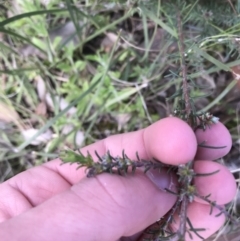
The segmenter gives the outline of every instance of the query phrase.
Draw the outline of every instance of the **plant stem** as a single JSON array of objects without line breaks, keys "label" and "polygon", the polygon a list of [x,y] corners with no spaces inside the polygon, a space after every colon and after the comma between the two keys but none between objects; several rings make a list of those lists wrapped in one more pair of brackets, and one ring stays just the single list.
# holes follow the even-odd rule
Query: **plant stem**
[{"label": "plant stem", "polygon": [[[189,125],[193,127],[192,125],[190,116],[192,111],[190,103],[189,88],[187,78],[187,68],[185,58],[184,38],[182,28],[182,24],[181,15],[180,11],[177,10],[178,28],[179,48],[181,65],[182,73],[182,81],[183,97],[185,104],[185,111],[186,121]],[[179,241],[185,240],[186,231],[187,217],[187,210],[189,202],[188,196],[184,194],[181,198],[180,219],[180,224],[178,232]],[[183,181],[184,188],[187,189],[190,184],[191,184],[192,180],[188,179],[187,183]],[[192,163],[189,165],[192,166]]]},{"label": "plant stem", "polygon": [[181,203],[180,216],[180,220],[179,235],[179,239],[181,240],[185,240],[186,228],[187,212],[188,202],[189,202],[187,197],[188,196],[184,195]]},{"label": "plant stem", "polygon": [[185,59],[184,53],[185,55],[184,44],[184,38],[183,34],[182,27],[181,15],[179,11],[177,11],[178,15],[177,20],[178,18],[178,29],[179,47],[180,57],[182,73],[182,82],[183,96],[185,103],[186,121],[189,122],[189,118],[191,113],[191,109],[189,93],[189,88],[187,80],[187,69]]}]

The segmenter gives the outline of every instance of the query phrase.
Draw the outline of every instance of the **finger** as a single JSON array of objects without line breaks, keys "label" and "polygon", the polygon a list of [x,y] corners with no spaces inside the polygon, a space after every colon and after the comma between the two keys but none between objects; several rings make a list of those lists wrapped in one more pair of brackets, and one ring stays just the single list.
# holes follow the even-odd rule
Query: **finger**
[{"label": "finger", "polygon": [[[237,189],[235,180],[233,176],[226,167],[222,165],[215,162],[209,161],[196,161],[194,164],[194,169],[196,173],[200,174],[204,174],[211,173],[218,170],[219,172],[212,175],[195,177],[194,180],[194,184],[196,188],[199,195],[204,196],[211,194],[209,198],[212,201],[216,201],[216,205],[222,205],[232,201],[236,193]],[[195,197],[193,202],[188,208],[188,216],[194,228],[205,228],[206,231],[199,232],[199,235],[205,238],[209,237],[211,235],[219,229],[224,223],[225,218],[222,214],[218,219],[215,215],[221,212],[216,208],[213,209],[213,212],[210,216],[210,206],[207,202]],[[195,241],[202,240],[193,233],[190,233],[194,236],[194,240],[190,239],[188,235],[186,235],[186,241]],[[171,226],[176,230],[174,231],[178,230],[180,221],[178,216],[176,214],[176,224]],[[143,238],[149,238],[147,234],[143,234]]]},{"label": "finger", "polygon": [[[130,133],[112,136],[86,147],[81,150],[85,155],[88,151],[93,155],[95,150],[101,155],[105,154],[109,150],[112,155],[121,155],[123,149],[131,159],[135,159],[137,151],[141,159],[150,159],[153,157],[166,162],[186,162],[194,157],[196,149],[196,138],[188,125],[183,121],[177,118],[172,117],[160,120],[149,127],[145,129]],[[7,217],[15,216],[33,206],[36,206],[60,192],[64,191],[72,185],[80,181],[85,176],[84,169],[76,170],[76,165],[60,165],[61,161],[57,159],[19,174],[6,182],[0,185],[0,211],[0,219],[4,220]],[[14,199],[6,198],[10,196],[22,200],[16,207]]]},{"label": "finger", "polygon": [[21,173],[5,182],[0,185],[0,222],[2,222],[21,213],[26,211],[31,208],[43,202],[47,199],[53,196],[70,188],[72,185],[65,180],[62,176],[50,169],[44,166],[38,166],[38,167],[30,169],[22,173]]},{"label": "finger", "polygon": [[[237,187],[235,179],[226,167],[218,163],[210,161],[195,161],[194,164],[194,169],[196,173],[201,174],[205,174],[214,172],[218,170],[219,172],[211,175],[205,176],[198,176],[194,178],[194,183],[197,189],[198,194],[202,196],[206,196],[211,194],[209,198],[211,201],[215,201],[220,205],[229,203],[234,197],[236,195]],[[198,198],[195,199],[199,202],[206,203]]]},{"label": "finger", "polygon": [[212,147],[220,147],[218,148],[208,148],[199,146],[196,154],[195,159],[200,160],[215,160],[226,155],[230,150],[232,145],[232,139],[230,134],[227,128],[220,122],[213,124],[208,128],[205,131],[201,129],[199,129],[195,132],[197,139],[197,143]]},{"label": "finger", "polygon": [[[169,117],[161,120],[144,129],[130,133],[115,135],[109,137],[103,140],[82,148],[81,151],[85,156],[88,152],[96,159],[95,151],[97,151],[100,156],[104,155],[109,150],[112,156],[121,156],[123,150],[130,159],[136,160],[136,152],[143,159],[151,160],[153,157],[164,163],[169,164],[176,165],[188,162],[194,158],[196,152],[197,146],[196,138],[191,128],[185,122],[178,118],[174,117]],[[65,167],[68,165],[59,165],[60,161],[58,160],[54,162],[46,163],[45,165],[57,172],[71,183],[77,183],[84,175],[85,177],[84,169],[80,169],[76,174],[76,165]]]},{"label": "finger", "polygon": [[[193,202],[188,205],[187,214],[193,228],[196,229],[205,229],[196,233],[198,233],[198,235],[197,236],[194,232],[190,232],[192,236],[192,238],[190,237],[188,233],[186,233],[185,237],[185,241],[200,241],[204,240],[209,237],[217,231],[223,225],[225,221],[225,217],[224,214],[217,216],[220,212],[217,208],[213,208],[211,213],[210,205],[207,205],[195,202]],[[173,222],[171,226],[175,231],[179,229],[180,220],[177,214],[175,217],[175,222]],[[190,225],[187,225],[187,228],[190,229]],[[198,237],[199,234],[202,238]]]},{"label": "finger", "polygon": [[[130,236],[142,230],[147,226],[153,223],[167,212],[168,212],[176,200],[176,196],[166,192],[162,191],[155,185],[142,173],[139,172],[134,175],[128,175],[125,177],[108,174],[103,174],[91,179],[84,178],[70,189],[48,200],[42,204],[18,216],[0,224],[0,235],[3,240],[30,240],[34,241],[41,240],[49,241],[56,240],[60,241],[64,240],[78,241],[80,237],[84,237],[84,241],[97,240],[111,241],[116,240],[123,236]],[[32,227],[27,230],[26,227]]]}]

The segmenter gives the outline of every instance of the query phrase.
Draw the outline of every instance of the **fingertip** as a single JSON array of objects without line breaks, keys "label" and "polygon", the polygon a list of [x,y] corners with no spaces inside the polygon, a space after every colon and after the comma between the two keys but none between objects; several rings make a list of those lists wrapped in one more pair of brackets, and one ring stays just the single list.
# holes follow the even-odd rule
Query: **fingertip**
[{"label": "fingertip", "polygon": [[204,160],[215,160],[226,155],[230,150],[232,145],[232,139],[230,134],[227,128],[220,122],[213,124],[208,128],[206,130],[198,129],[195,132],[198,144],[202,144],[208,146],[219,147],[223,147],[221,148],[208,148],[199,146],[196,154],[195,159]]},{"label": "fingertip", "polygon": [[148,150],[149,155],[155,158],[164,163],[174,165],[184,164],[194,159],[196,152],[197,148],[197,144],[196,137],[190,126],[184,121],[178,118],[174,117],[167,117],[153,124],[144,130],[144,139],[146,150]]},{"label": "fingertip", "polygon": [[[188,206],[187,214],[188,218],[191,223],[192,227],[196,229],[204,229],[196,232],[203,238],[203,239],[198,236],[192,231],[190,232],[192,237],[190,237],[188,233],[187,234],[186,232],[185,241],[201,241],[206,239],[219,230],[222,225],[223,225],[225,221],[225,217],[224,214],[217,216],[220,212],[217,208],[212,208],[208,205],[203,204],[195,202],[191,202]],[[179,229],[180,220],[178,215],[176,215],[175,218],[176,222],[172,224],[172,228],[175,230]],[[191,228],[189,226],[189,225],[187,227]]]},{"label": "fingertip", "polygon": [[[197,189],[199,195],[204,196],[211,194],[209,198],[212,201],[216,201],[217,204],[221,205],[226,204],[232,201],[232,200],[236,194],[237,189],[236,182],[233,176],[226,167],[218,163],[210,161],[194,161],[194,169],[196,173],[206,174],[211,173],[218,170],[219,172],[211,175],[203,176],[199,176],[194,178],[194,183]],[[198,198],[197,201],[207,204]]]}]

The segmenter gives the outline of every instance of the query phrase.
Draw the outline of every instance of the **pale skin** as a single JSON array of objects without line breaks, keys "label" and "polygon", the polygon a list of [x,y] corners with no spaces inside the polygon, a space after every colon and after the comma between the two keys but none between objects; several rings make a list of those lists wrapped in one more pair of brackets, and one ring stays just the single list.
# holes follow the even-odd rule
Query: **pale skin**
[{"label": "pale skin", "polygon": [[[109,241],[124,240],[140,240],[141,231],[167,213],[174,204],[177,197],[163,190],[166,187],[170,187],[174,182],[175,177],[160,173],[153,172],[148,175],[139,172],[134,175],[122,176],[107,174],[102,174],[93,178],[86,178],[83,168],[76,171],[76,165],[61,164],[61,160],[57,159],[28,170],[0,184],[0,234],[1,240],[9,241],[13,240],[50,241],[54,240],[63,241],[67,240],[76,241],[82,240],[86,241],[99,240]],[[194,158],[197,148],[195,135],[188,126],[178,127],[185,124],[177,118],[169,117],[164,121],[160,120],[149,127],[135,132],[112,136],[81,149],[83,155],[89,151],[92,155],[95,150],[102,156],[108,149],[114,155],[121,155],[123,149],[130,158],[135,159],[136,150],[143,159],[160,158],[177,165],[179,160],[183,163],[188,162],[190,157]],[[195,172],[207,173],[219,170],[216,175],[196,179],[195,184],[202,195],[212,194],[211,198],[221,205],[230,202],[234,197],[236,190],[235,180],[229,171],[225,167],[210,160],[212,157],[210,152],[208,161],[195,161]],[[209,215],[210,206],[200,200],[196,200],[189,206],[188,215],[195,227],[207,229],[200,234],[206,238],[218,230],[223,224],[225,220],[224,214],[217,218],[213,215],[219,213],[215,208],[213,214]],[[165,133],[169,127],[173,132]],[[195,235],[193,241],[199,240]],[[161,141],[167,139],[166,143]]]}]

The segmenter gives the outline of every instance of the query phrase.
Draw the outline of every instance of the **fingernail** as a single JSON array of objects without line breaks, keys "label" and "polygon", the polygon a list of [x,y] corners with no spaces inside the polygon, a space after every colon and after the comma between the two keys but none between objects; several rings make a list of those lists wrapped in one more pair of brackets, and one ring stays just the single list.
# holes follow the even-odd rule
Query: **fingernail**
[{"label": "fingernail", "polygon": [[154,169],[150,169],[146,174],[147,176],[152,182],[155,186],[161,190],[165,190],[166,188],[170,189],[169,188],[171,184],[171,174],[166,172],[166,170]]}]

